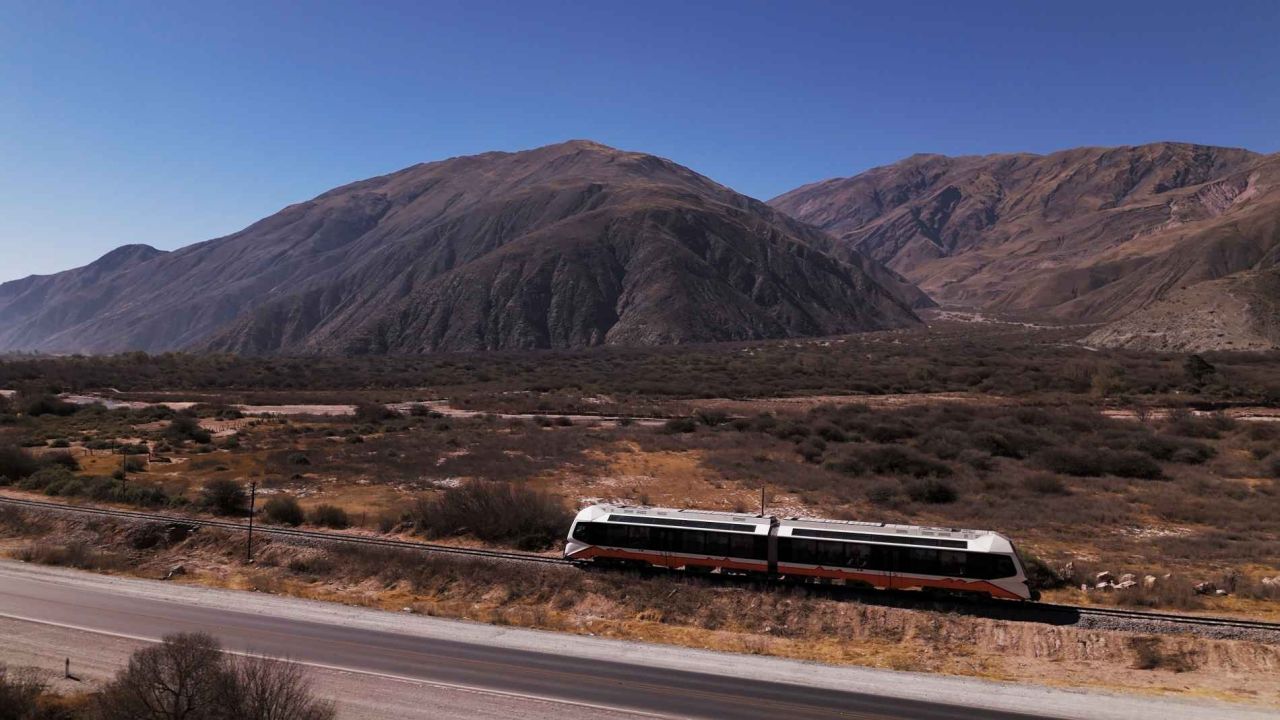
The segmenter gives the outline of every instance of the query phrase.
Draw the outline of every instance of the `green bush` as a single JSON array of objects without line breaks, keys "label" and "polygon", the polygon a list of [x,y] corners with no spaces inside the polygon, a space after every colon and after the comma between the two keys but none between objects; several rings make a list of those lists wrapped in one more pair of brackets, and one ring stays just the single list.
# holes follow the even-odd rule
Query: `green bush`
[{"label": "green bush", "polygon": [[264,518],[273,523],[295,526],[301,525],[305,519],[304,512],[297,500],[292,496],[281,494],[270,497],[263,507]]},{"label": "green bush", "polygon": [[26,414],[32,416],[50,415],[63,416],[68,416],[73,414],[79,409],[77,405],[64,401],[52,394],[45,394],[36,397],[26,402],[24,408]]},{"label": "green bush", "polygon": [[40,464],[30,453],[14,445],[0,445],[0,485],[14,483],[32,475],[40,469]]},{"label": "green bush", "polygon": [[1158,479],[1164,476],[1159,465],[1147,455],[1136,451],[1119,451],[1102,454],[1102,465],[1107,473],[1120,477],[1140,479]]},{"label": "green bush", "polygon": [[224,478],[219,478],[208,481],[201,490],[201,505],[220,515],[240,515],[244,513],[247,501],[247,496],[241,484],[233,480]]},{"label": "green bush", "polygon": [[209,432],[201,427],[197,418],[189,414],[182,413],[174,416],[165,432],[167,438],[174,444],[180,444],[188,440],[200,444],[206,444],[211,442],[211,436]]}]

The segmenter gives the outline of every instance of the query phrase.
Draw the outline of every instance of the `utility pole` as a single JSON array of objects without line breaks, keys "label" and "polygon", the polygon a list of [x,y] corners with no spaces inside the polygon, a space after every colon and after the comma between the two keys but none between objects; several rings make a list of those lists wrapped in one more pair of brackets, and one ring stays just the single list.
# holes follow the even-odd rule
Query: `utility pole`
[{"label": "utility pole", "polygon": [[246,550],[246,563],[252,563],[252,543],[253,521],[255,508],[256,490],[256,481],[251,481],[251,491],[247,541]]},{"label": "utility pole", "polygon": [[766,512],[766,488],[762,485],[761,489],[760,500],[760,513],[761,517],[764,517]]}]

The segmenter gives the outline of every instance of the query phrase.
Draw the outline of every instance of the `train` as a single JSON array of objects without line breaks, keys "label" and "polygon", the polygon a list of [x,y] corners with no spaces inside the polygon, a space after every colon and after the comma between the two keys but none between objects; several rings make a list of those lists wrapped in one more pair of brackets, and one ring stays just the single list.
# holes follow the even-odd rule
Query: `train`
[{"label": "train", "polygon": [[1014,600],[1037,600],[1040,594],[1029,586],[1024,566],[1011,540],[997,532],[987,531],[667,508],[600,503],[585,507],[577,514],[569,530],[563,557],[581,565],[621,567],[656,567],[695,573],[741,574],[785,580],[892,589],[916,589],[966,596],[982,596]]}]

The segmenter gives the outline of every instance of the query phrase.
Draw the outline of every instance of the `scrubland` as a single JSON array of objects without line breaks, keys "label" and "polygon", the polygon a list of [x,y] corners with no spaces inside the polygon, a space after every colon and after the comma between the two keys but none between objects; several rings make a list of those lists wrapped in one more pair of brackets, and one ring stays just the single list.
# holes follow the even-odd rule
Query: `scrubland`
[{"label": "scrubland", "polygon": [[[1185,356],[1083,351],[1068,331],[942,326],[928,330],[809,341],[681,348],[398,358],[294,359],[127,355],[108,358],[21,358],[0,362],[0,385],[18,392],[0,403],[0,492],[243,516],[253,482],[259,521],[425,537],[438,541],[556,552],[574,508],[595,500],[754,512],[763,489],[771,513],[993,529],[1013,537],[1049,599],[1277,618],[1280,614],[1280,422],[1265,421],[1280,399],[1280,363],[1266,355]],[[906,611],[784,590],[706,585],[695,581],[478,564],[339,549],[264,548],[256,570],[234,565],[232,552],[201,534],[183,542],[99,552],[93,543],[37,542],[40,532],[10,531],[9,552],[32,560],[154,574],[175,562],[187,565],[190,579],[476,619],[867,664],[1019,678],[1046,661],[1079,681],[1157,688],[1159,672],[1200,673],[1224,656],[1244,667],[1235,650],[1205,651],[1186,639],[1076,638],[1081,631]],[[237,403],[352,405],[352,414],[243,417]],[[136,402],[130,409],[67,405],[57,394],[91,392]],[[1274,684],[1221,686],[1205,671],[1196,691],[1274,693]],[[1137,578],[1132,588],[1095,587],[1103,571]],[[1276,667],[1269,649],[1248,651],[1266,667]],[[446,416],[447,406],[474,411],[468,417]],[[177,412],[159,401],[198,403]],[[985,643],[1015,656],[971,649]]]}]

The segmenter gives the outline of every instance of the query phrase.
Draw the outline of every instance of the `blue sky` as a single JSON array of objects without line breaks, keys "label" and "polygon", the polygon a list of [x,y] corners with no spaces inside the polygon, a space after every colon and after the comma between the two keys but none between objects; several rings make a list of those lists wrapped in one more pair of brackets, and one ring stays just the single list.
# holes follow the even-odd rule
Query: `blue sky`
[{"label": "blue sky", "polygon": [[668,157],[762,200],[806,182],[854,173],[919,152],[969,154],[1179,140],[1280,151],[1280,2],[1043,3],[1031,2],[712,2],[518,1],[313,3],[0,1],[0,281],[82,265],[120,244],[142,242],[169,249],[225,234],[339,184],[443,157],[584,138]]}]

